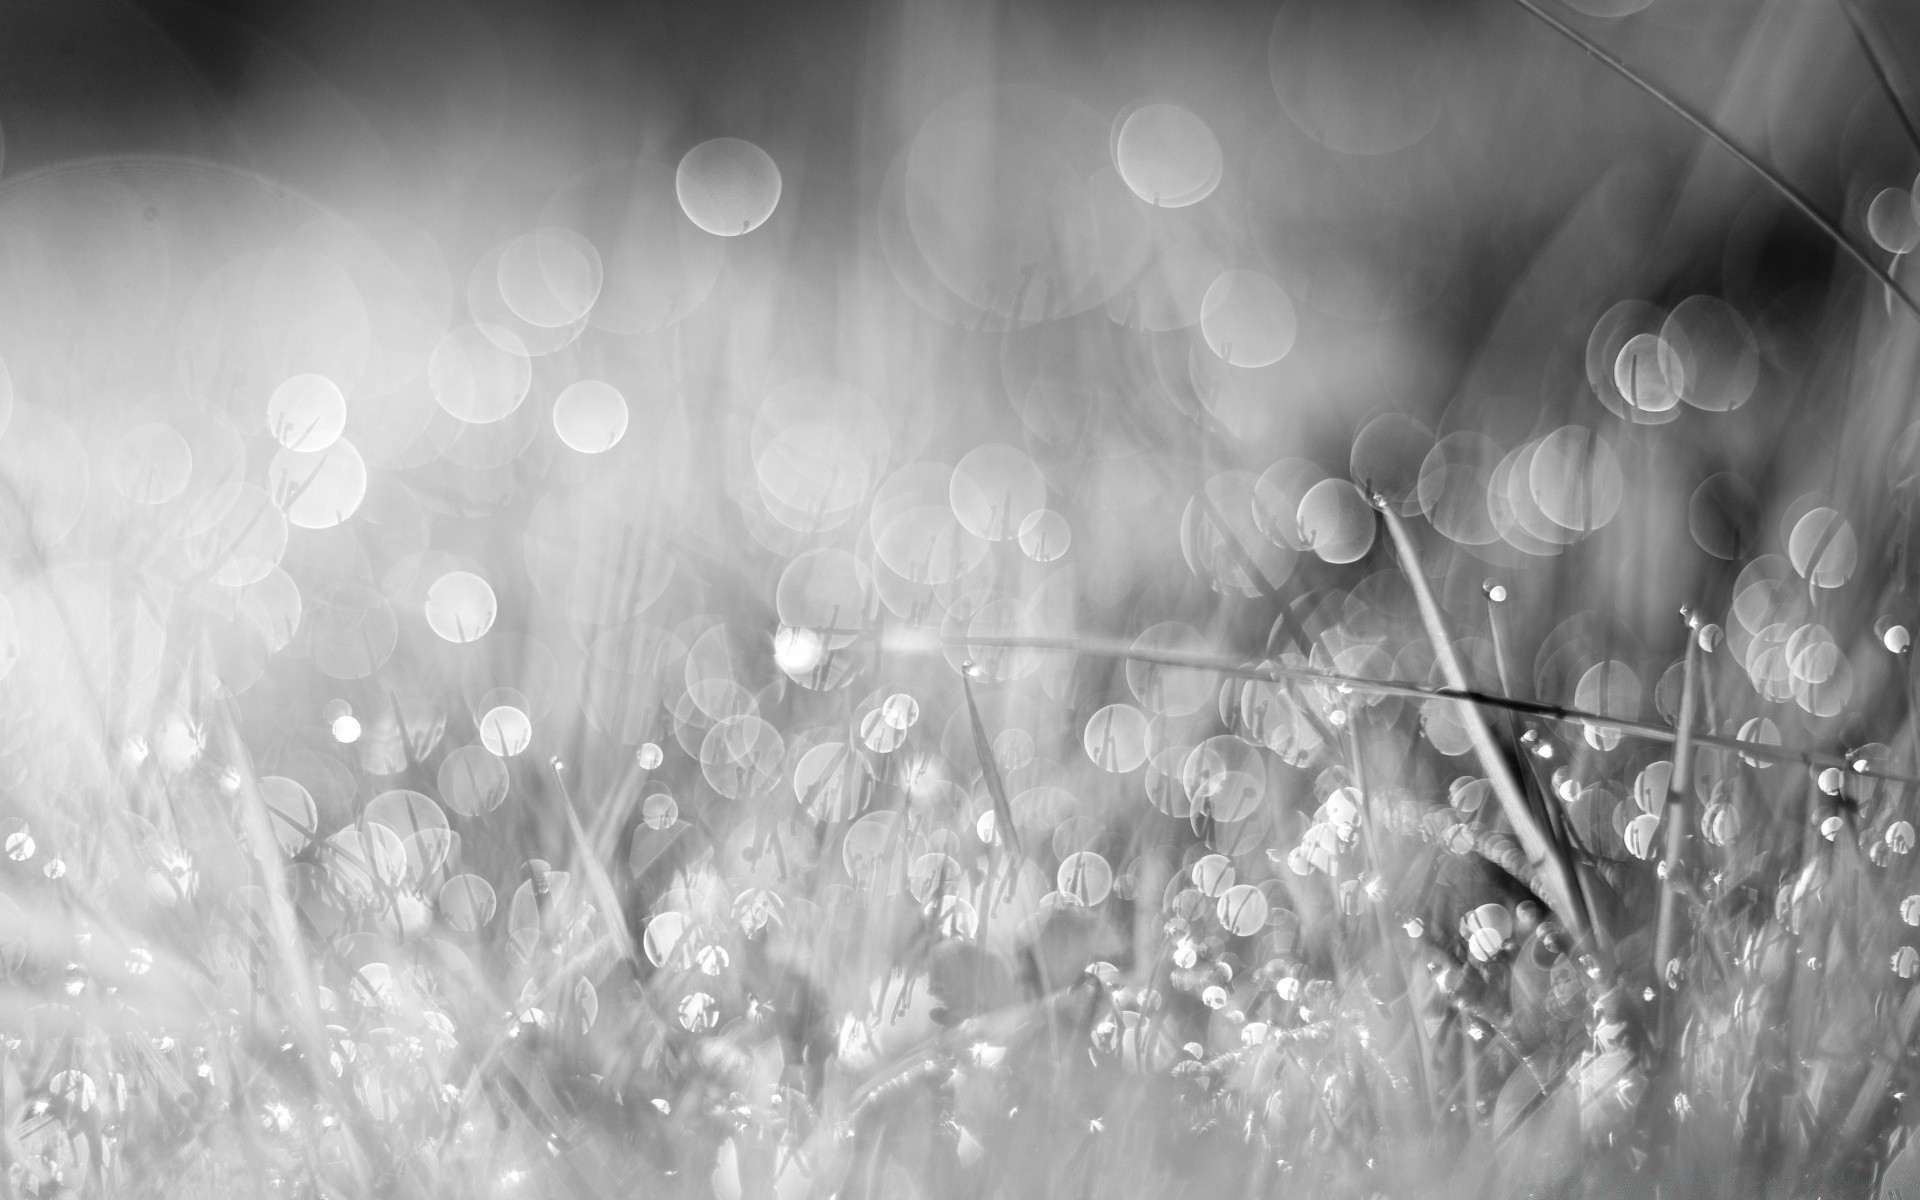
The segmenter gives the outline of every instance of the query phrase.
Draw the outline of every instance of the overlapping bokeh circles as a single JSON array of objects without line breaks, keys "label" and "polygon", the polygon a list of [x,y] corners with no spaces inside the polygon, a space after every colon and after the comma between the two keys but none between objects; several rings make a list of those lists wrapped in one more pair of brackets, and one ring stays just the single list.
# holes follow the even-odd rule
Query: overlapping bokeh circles
[{"label": "overlapping bokeh circles", "polygon": [[502,420],[514,412],[526,398],[532,379],[532,367],[523,345],[516,336],[497,327],[486,329],[471,323],[448,332],[435,348],[429,363],[429,381],[436,402],[452,417],[473,424],[486,424]]},{"label": "overlapping bokeh circles", "polygon": [[1200,327],[1207,344],[1220,359],[1235,367],[1255,368],[1269,366],[1287,356],[1293,347],[1299,325],[1295,306],[1285,289],[1268,275],[1254,270],[1236,269],[1221,274],[1208,287],[1201,302]]},{"label": "overlapping bokeh circles", "polygon": [[1300,500],[1296,522],[1300,538],[1315,554],[1326,562],[1339,564],[1357,561],[1371,549],[1376,533],[1376,514],[1364,495],[1353,484],[1337,479],[1324,479],[1309,488]]},{"label": "overlapping bokeh circles", "polygon": [[193,468],[192,449],[178,431],[164,422],[149,421],[132,426],[115,438],[106,455],[106,472],[116,491],[127,501],[150,507],[164,504],[180,495],[187,487]]},{"label": "overlapping bokeh circles", "polygon": [[1609,443],[1583,426],[1565,426],[1537,440],[1527,467],[1526,486],[1539,511],[1561,528],[1580,534],[1608,525],[1620,508],[1623,499],[1624,479],[1619,462]]},{"label": "overlapping bokeh circles", "polygon": [[[899,250],[894,257],[931,277],[925,282],[959,302],[955,317],[965,310],[984,315],[998,328],[1019,327],[1084,311],[1109,299],[1138,269],[1138,203],[1108,166],[1102,123],[1092,113],[1058,93],[1029,85],[971,92],[946,103],[923,122],[900,162]],[[926,301],[944,309],[952,307],[935,294]]]},{"label": "overlapping bokeh circles", "polygon": [[1023,451],[1003,444],[990,443],[974,447],[954,466],[949,493],[953,515],[970,534],[989,542],[1004,541],[1016,536],[1026,518],[1046,505],[1046,484],[1038,468]]},{"label": "overlapping bokeh circles", "polygon": [[410,876],[416,880],[424,879],[436,873],[446,861],[454,846],[454,839],[446,816],[437,803],[423,793],[407,789],[394,789],[382,793],[368,802],[362,814],[363,822],[385,826],[399,836],[407,854]]},{"label": "overlapping bokeh circles", "polygon": [[793,770],[793,790],[798,801],[815,819],[829,823],[850,820],[864,810],[870,800],[877,781],[874,771],[867,759],[842,741],[828,741],[815,746],[801,755]]},{"label": "overlapping bokeh circles", "polygon": [[468,817],[477,817],[493,811],[506,799],[510,784],[509,774],[501,758],[482,746],[473,745],[456,748],[443,758],[436,772],[436,785],[441,799],[456,812]]},{"label": "overlapping bokeh circles", "polygon": [[531,743],[534,731],[532,719],[525,701],[517,697],[490,695],[477,721],[481,743],[489,753],[502,758],[514,757],[526,751]]},{"label": "overlapping bokeh circles", "polygon": [[1147,713],[1183,716],[1193,713],[1213,699],[1216,684],[1209,672],[1202,668],[1154,663],[1147,659],[1163,655],[1176,659],[1185,656],[1205,656],[1212,650],[1205,638],[1194,628],[1182,622],[1168,621],[1151,626],[1135,638],[1132,648],[1144,657],[1128,659],[1125,672],[1127,684],[1135,699]]},{"label": "overlapping bokeh circles", "polygon": [[540,227],[512,239],[501,249],[495,269],[497,290],[511,313],[527,324],[548,329],[565,328],[584,320],[598,298],[603,281],[603,270],[598,251],[588,239],[570,228]]},{"label": "overlapping bokeh circles", "polygon": [[1472,431],[1459,431],[1436,440],[1421,464],[1415,493],[1420,507],[1436,530],[1460,546],[1484,546],[1500,540],[1501,535],[1489,507],[1489,491],[1495,469],[1503,456],[1497,445],[1485,435]]},{"label": "overlapping bokeh circles", "polygon": [[1753,396],[1760,380],[1761,357],[1757,341],[1747,321],[1732,305],[1717,297],[1702,294],[1689,297],[1675,306],[1662,326],[1659,341],[1670,357],[1660,369],[1676,374],[1684,384],[1680,397],[1693,407],[1710,412],[1725,412],[1740,408]]},{"label": "overlapping bokeh circles", "polygon": [[1840,587],[1852,574],[1858,562],[1858,542],[1851,524],[1832,507],[1820,506],[1807,512],[1794,523],[1788,537],[1788,553],[1795,571],[1818,587],[1830,589]]},{"label": "overlapping bokeh circles", "polygon": [[333,442],[325,450],[309,453],[281,448],[268,466],[268,490],[291,524],[310,531],[335,527],[353,515],[365,498],[369,482],[367,465],[355,446],[344,437]]},{"label": "overlapping bokeh circles", "polygon": [[1056,872],[1056,883],[1059,894],[1069,903],[1081,907],[1092,907],[1103,903],[1112,891],[1114,874],[1111,866],[1104,857],[1094,851],[1084,850],[1067,855],[1061,862]]},{"label": "overlapping bokeh circles", "polygon": [[1303,538],[1298,517],[1302,501],[1309,490],[1326,477],[1326,473],[1313,463],[1299,458],[1283,458],[1270,465],[1255,481],[1252,508],[1256,527],[1277,545],[1296,551],[1311,549]]},{"label": "overlapping bokeh circles", "polygon": [[888,424],[872,401],[859,389],[839,379],[810,375],[794,379],[774,389],[762,404],[751,426],[749,448],[755,480],[770,514],[786,526],[804,533],[836,528],[850,519],[883,474],[891,445]]},{"label": "overlapping bokeh circles", "polygon": [[1204,741],[1190,752],[1181,768],[1180,782],[1186,792],[1193,811],[1223,823],[1237,822],[1252,816],[1266,795],[1266,771],[1257,751],[1241,740],[1228,735],[1218,735]]},{"label": "overlapping bokeh circles", "polygon": [[346,401],[337,384],[323,375],[308,373],[290,377],[276,387],[267,402],[267,428],[276,441],[289,450],[308,453],[324,451],[336,441],[345,429],[348,411]]},{"label": "overlapping bokeh circles", "polygon": [[244,587],[265,578],[286,553],[290,522],[264,489],[252,484],[235,482],[218,487],[189,509],[181,528],[186,537],[186,555],[189,565],[208,574],[214,581],[231,587]]},{"label": "overlapping bokeh circles", "polygon": [[1627,299],[1616,302],[1599,318],[1589,336],[1584,364],[1591,393],[1612,413],[1640,424],[1664,424],[1678,418],[1679,400],[1685,384],[1685,364],[1661,334],[1666,325],[1667,313],[1646,301]]},{"label": "overlapping bokeh circles", "polygon": [[774,595],[776,611],[784,625],[813,632],[825,650],[839,649],[851,644],[865,623],[870,590],[867,572],[849,552],[823,547],[795,557],[781,573]]},{"label": "overlapping bokeh circles", "polygon": [[441,885],[436,899],[442,916],[455,931],[470,934],[476,932],[491,922],[497,908],[497,896],[492,886],[482,877],[471,874],[460,874],[449,879]]},{"label": "overlapping bokeh circles", "polygon": [[1043,563],[1055,561],[1065,555],[1072,543],[1071,526],[1063,515],[1051,509],[1040,509],[1032,511],[1021,521],[1017,536],[1023,553],[1033,561]]},{"label": "overlapping bokeh circles", "polygon": [[596,249],[601,261],[602,282],[586,321],[593,327],[624,336],[649,333],[675,325],[708,298],[717,282],[724,258],[723,244],[693,224],[679,207],[674,170],[648,158],[602,162],[561,185],[541,211],[541,227],[571,230]]},{"label": "overlapping bokeh circles", "polygon": [[1083,745],[1088,756],[1102,770],[1114,773],[1128,773],[1139,768],[1147,759],[1149,724],[1147,718],[1139,709],[1127,704],[1112,704],[1102,708],[1088,719],[1083,731]]},{"label": "overlapping bokeh circles", "polygon": [[1354,438],[1350,460],[1353,480],[1369,497],[1377,497],[1406,516],[1420,510],[1419,487],[1425,463],[1435,446],[1433,435],[1423,424],[1406,414],[1381,413],[1369,421]]}]

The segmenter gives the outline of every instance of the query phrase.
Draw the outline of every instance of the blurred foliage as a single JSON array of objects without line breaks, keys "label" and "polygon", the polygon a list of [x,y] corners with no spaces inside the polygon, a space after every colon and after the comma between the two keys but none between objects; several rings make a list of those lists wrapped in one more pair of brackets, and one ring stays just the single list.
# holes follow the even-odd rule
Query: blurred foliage
[{"label": "blurred foliage", "polygon": [[[0,251],[0,1168],[18,1196],[717,1196],[722,1200],[1154,1195],[1913,1195],[1920,884],[1915,877],[1915,317],[1856,257],[1911,289],[1920,27],[1894,6],[1579,0],[1555,10],[1778,173],[1755,176],[1515,4],[1350,0],[1087,13],[918,6],[879,14],[485,9],[415,0],[257,13],[169,4],[6,11]],[[1847,253],[1781,198],[1782,183],[1834,219]]]}]

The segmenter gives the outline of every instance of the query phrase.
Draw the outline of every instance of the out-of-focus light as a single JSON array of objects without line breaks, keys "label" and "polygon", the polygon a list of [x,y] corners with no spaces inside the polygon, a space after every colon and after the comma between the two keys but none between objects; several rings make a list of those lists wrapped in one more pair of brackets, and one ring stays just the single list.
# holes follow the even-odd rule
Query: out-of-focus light
[{"label": "out-of-focus light", "polygon": [[721,236],[739,236],[758,228],[773,214],[782,193],[782,179],[777,165],[763,149],[743,139],[724,137],[703,142],[686,153],[675,172],[675,190],[682,209],[690,220],[706,232]]},{"label": "out-of-focus light", "polygon": [[429,625],[438,636],[454,644],[476,641],[491,629],[497,614],[497,601],[491,586],[479,576],[467,571],[453,571],[441,576],[427,590],[424,611]]},{"label": "out-of-focus light", "polygon": [[1894,254],[1904,254],[1920,245],[1920,219],[1916,215],[1914,197],[1903,188],[1890,187],[1878,192],[1868,207],[1867,224],[1870,235],[1882,249]]},{"label": "out-of-focus light", "polygon": [[497,705],[486,712],[480,719],[479,727],[482,743],[488,751],[499,757],[512,757],[524,751],[530,743],[532,732],[531,720],[525,712],[513,705]]},{"label": "out-of-focus light", "polygon": [[824,645],[819,635],[809,628],[782,627],[776,634],[774,640],[774,658],[781,670],[791,676],[803,675],[816,669],[824,658]]},{"label": "out-of-focus light", "polygon": [[1292,300],[1274,279],[1257,271],[1238,269],[1225,272],[1210,285],[1202,301],[1200,325],[1207,344],[1221,360],[1236,367],[1259,368],[1278,362],[1291,351],[1298,331],[1298,317]]},{"label": "out-of-focus light", "polygon": [[345,429],[348,407],[339,387],[325,376],[310,373],[292,376],[276,387],[267,403],[268,432],[286,449],[306,453],[323,451],[333,444]]},{"label": "out-of-focus light", "polygon": [[551,420],[557,435],[570,449],[583,454],[599,454],[618,444],[629,427],[629,412],[625,399],[613,385],[599,380],[579,380],[566,387],[556,399]]},{"label": "out-of-focus light", "polygon": [[1114,147],[1115,166],[1128,188],[1142,200],[1157,207],[1178,208],[1197,203],[1211,194],[1220,182],[1224,162],[1218,142],[1208,124],[1187,109],[1168,103],[1150,103],[1133,110],[1122,123]]}]

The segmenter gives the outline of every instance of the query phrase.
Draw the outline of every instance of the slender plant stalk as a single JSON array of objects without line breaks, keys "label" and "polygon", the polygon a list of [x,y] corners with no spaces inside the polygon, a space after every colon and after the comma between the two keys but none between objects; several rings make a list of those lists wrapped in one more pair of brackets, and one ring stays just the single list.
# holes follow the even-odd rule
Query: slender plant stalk
[{"label": "slender plant stalk", "polygon": [[1879,265],[1838,226],[1780,173],[1750,153],[1708,120],[1620,59],[1542,7],[1534,0],[1511,0],[1585,52],[1688,122],[1759,176],[1822,231],[1842,251],[1889,289],[1913,315],[1920,319],[1920,303],[1887,270]]},{"label": "slender plant stalk", "polygon": [[[1675,730],[1653,723],[1614,717],[1563,706],[1450,687],[1431,687],[1396,681],[1374,680],[1269,661],[1254,663],[1232,657],[1174,651],[1137,649],[1127,642],[1109,639],[1044,635],[996,637],[959,634],[939,636],[937,644],[958,647],[970,646],[1046,650],[1209,671],[1233,677],[1268,682],[1290,680],[1367,693],[1425,701],[1448,699],[1631,736],[1669,745],[1678,740]],[[1834,767],[1870,780],[1920,786],[1920,777],[1868,767],[1856,768],[1845,756],[1697,733],[1693,745],[1737,754],[1760,761],[1820,768]]]},{"label": "slender plant stalk", "polygon": [[994,807],[996,823],[996,839],[1005,842],[1016,856],[1020,853],[1017,834],[1014,827],[1008,798],[991,742],[986,733],[973,692],[970,675],[963,674],[963,681],[975,751],[980,763],[984,780]]},{"label": "slender plant stalk", "polygon": [[[1464,701],[1456,705],[1479,760],[1546,894],[1542,897],[1561,918],[1578,944],[1591,944],[1604,932],[1596,930],[1563,847],[1554,840],[1525,796],[1510,760],[1495,740],[1479,705]],[[1388,505],[1378,505],[1393,539],[1403,572],[1411,585],[1437,661],[1450,685],[1464,693],[1470,685],[1408,529],[1403,519]]]},{"label": "slender plant stalk", "polygon": [[1654,986],[1658,997],[1656,1025],[1664,1046],[1669,1041],[1673,991],[1667,984],[1667,971],[1674,954],[1678,912],[1677,897],[1678,876],[1682,866],[1692,769],[1693,733],[1700,648],[1699,638],[1689,619],[1687,648],[1682,675],[1682,692],[1672,773],[1665,808],[1666,833],[1653,965]]},{"label": "slender plant stalk", "polygon": [[612,929],[614,943],[623,958],[635,959],[637,949],[625,920],[621,918],[622,907],[608,871],[600,858],[596,842],[580,821],[564,779],[564,766],[557,758],[548,763],[557,788],[578,862],[596,902],[602,906]]}]

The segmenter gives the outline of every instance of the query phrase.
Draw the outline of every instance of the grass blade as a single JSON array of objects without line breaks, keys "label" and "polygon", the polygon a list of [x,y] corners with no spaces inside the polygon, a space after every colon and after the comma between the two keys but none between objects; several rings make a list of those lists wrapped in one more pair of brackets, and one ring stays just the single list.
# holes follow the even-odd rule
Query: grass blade
[{"label": "grass blade", "polygon": [[1663,860],[1665,873],[1660,891],[1652,975],[1659,999],[1656,1026],[1665,1042],[1671,1013],[1670,989],[1665,984],[1668,967],[1673,956],[1678,919],[1676,898],[1677,874],[1682,866],[1690,786],[1700,640],[1689,618],[1689,634],[1682,678],[1682,692],[1672,774],[1665,807],[1666,835]]},{"label": "grass blade", "polygon": [[[1507,755],[1495,740],[1479,705],[1463,701],[1457,705],[1478,759],[1546,894],[1542,897],[1561,918],[1579,943],[1604,942],[1604,932],[1595,928],[1564,848],[1553,838],[1527,800]],[[1405,521],[1390,506],[1376,505],[1386,520],[1405,576],[1409,579],[1436,658],[1450,685],[1464,693],[1471,687]]]},{"label": "grass blade", "polygon": [[983,780],[989,792],[994,807],[997,838],[1002,839],[1016,858],[1021,854],[1017,832],[1015,830],[1004,783],[995,758],[990,740],[986,734],[973,691],[971,673],[963,670],[962,679],[976,754],[980,761]]},{"label": "grass blade", "polygon": [[[1293,680],[1373,694],[1419,700],[1450,699],[1588,728],[1605,729],[1654,742],[1672,744],[1678,739],[1675,730],[1649,722],[1607,716],[1570,707],[1451,687],[1432,687],[1399,681],[1377,680],[1268,661],[1253,663],[1233,657],[1183,652],[1135,649],[1131,643],[1108,639],[1056,636],[987,637],[951,634],[940,639],[940,645],[1046,650],[1211,671],[1233,677],[1262,681]],[[1833,767],[1872,780],[1920,786],[1920,777],[1853,764],[1843,755],[1697,733],[1693,734],[1693,745],[1734,753],[1763,762],[1819,768]]]},{"label": "grass blade", "polygon": [[1842,231],[1838,224],[1774,169],[1753,155],[1707,119],[1595,42],[1540,6],[1535,0],[1511,0],[1572,43],[1692,125],[1760,177],[1795,208],[1815,224],[1843,252],[1890,290],[1913,315],[1920,319],[1920,302]]}]

